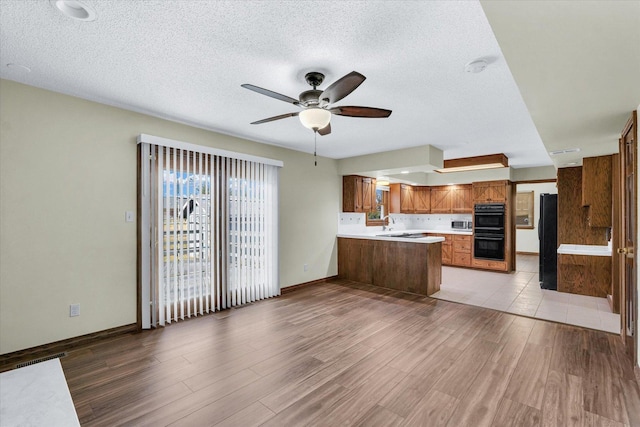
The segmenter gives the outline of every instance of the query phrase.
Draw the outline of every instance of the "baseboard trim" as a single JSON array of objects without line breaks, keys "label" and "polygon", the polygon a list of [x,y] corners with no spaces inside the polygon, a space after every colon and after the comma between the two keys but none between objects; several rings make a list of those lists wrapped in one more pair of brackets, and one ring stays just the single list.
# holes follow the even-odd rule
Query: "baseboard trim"
[{"label": "baseboard trim", "polygon": [[130,324],[75,337],[38,346],[0,355],[0,372],[15,368],[17,364],[36,359],[55,353],[66,352],[78,347],[89,344],[95,341],[139,331],[137,324]]},{"label": "baseboard trim", "polygon": [[281,289],[281,294],[283,294],[295,291],[307,286],[319,284],[328,282],[334,280],[335,280],[339,277],[336,275],[320,279],[315,280],[294,285],[282,288]]},{"label": "baseboard trim", "polygon": [[534,255],[538,256],[539,254],[540,253],[532,252],[517,251],[516,254],[519,255]]}]

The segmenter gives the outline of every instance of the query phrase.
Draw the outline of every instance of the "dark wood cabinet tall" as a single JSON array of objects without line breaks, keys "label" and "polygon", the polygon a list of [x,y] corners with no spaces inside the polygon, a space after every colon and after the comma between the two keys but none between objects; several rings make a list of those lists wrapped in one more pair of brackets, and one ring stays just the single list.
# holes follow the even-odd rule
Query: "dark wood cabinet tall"
[{"label": "dark wood cabinet tall", "polygon": [[590,227],[612,227],[612,155],[586,158],[583,159],[582,178],[582,206],[587,207],[588,213],[588,222]]}]

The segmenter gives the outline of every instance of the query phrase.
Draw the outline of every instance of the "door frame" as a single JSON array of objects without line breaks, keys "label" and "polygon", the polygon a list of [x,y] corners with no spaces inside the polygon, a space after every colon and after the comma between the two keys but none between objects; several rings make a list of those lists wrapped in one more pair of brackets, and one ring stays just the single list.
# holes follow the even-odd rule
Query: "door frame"
[{"label": "door frame", "polygon": [[[617,259],[616,269],[619,280],[620,312],[621,331],[620,336],[623,343],[632,359],[634,368],[638,369],[638,282],[639,269],[637,262],[637,255],[634,247],[632,257],[635,270],[631,283],[627,283],[625,271],[626,267],[627,254],[614,255],[614,263]],[[613,229],[617,236],[618,247],[622,249],[626,247],[627,240],[625,222],[626,208],[625,204],[626,184],[625,166],[627,162],[624,137],[631,130],[634,143],[633,151],[634,171],[634,212],[635,216],[632,220],[634,227],[634,246],[638,246],[640,239],[638,227],[638,208],[637,185],[638,181],[637,132],[637,111],[633,111],[631,116],[623,128],[619,142],[619,164],[617,180],[619,199],[614,208],[614,212],[617,216],[619,223],[618,230]],[[632,332],[634,337],[629,338],[627,334],[627,319],[629,298],[631,298],[631,305],[635,321]],[[632,287],[632,292],[627,291]]]}]

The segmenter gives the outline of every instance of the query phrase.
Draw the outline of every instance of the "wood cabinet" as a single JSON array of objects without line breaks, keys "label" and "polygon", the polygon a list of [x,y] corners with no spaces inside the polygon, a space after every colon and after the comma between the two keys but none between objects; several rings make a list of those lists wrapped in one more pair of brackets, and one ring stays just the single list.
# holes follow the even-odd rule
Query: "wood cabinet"
[{"label": "wood cabinet", "polygon": [[373,212],[376,208],[376,180],[372,178],[364,177],[362,179],[362,195],[363,199],[362,206],[362,212]]},{"label": "wood cabinet", "polygon": [[390,206],[389,213],[414,213],[414,199],[413,188],[411,185],[403,184],[391,184],[389,187]]},{"label": "wood cabinet", "polygon": [[583,160],[582,175],[582,206],[587,207],[588,213],[587,212],[589,226],[594,227],[612,227],[612,155],[604,156],[585,158]]},{"label": "wood cabinet", "polygon": [[482,269],[492,270],[499,271],[508,271],[508,265],[507,261],[500,261],[488,260],[472,258],[472,267]]},{"label": "wood cabinet", "polygon": [[472,236],[468,235],[438,234],[429,233],[429,237],[441,237],[445,239],[441,244],[442,260],[442,265],[470,267],[472,264],[472,248]]},{"label": "wood cabinet", "polygon": [[472,213],[473,209],[472,189],[471,185],[449,185],[445,186],[441,186],[431,187],[431,213]]},{"label": "wood cabinet", "polygon": [[471,256],[472,236],[464,235],[452,235],[452,245],[453,255],[452,264],[458,266],[470,267],[472,263],[471,262]]},{"label": "wood cabinet", "polygon": [[452,190],[450,186],[438,186],[436,187],[431,187],[431,213],[451,213],[451,201],[452,203],[451,190]]},{"label": "wood cabinet", "polygon": [[567,167],[558,169],[558,177],[557,181],[558,193],[558,212],[557,216],[558,224],[558,245],[565,244],[607,245],[606,233],[604,229],[591,227],[589,225],[589,212],[582,205],[581,189],[582,187],[582,167]]},{"label": "wood cabinet", "polygon": [[451,194],[452,201],[451,202],[451,213],[473,213],[473,194],[471,185],[457,185],[453,187]]},{"label": "wood cabinet", "polygon": [[558,291],[563,292],[606,298],[611,288],[611,272],[612,266],[611,257],[578,255],[568,254],[558,254]]},{"label": "wood cabinet", "polygon": [[508,192],[508,180],[501,180],[499,181],[495,181],[475,182],[472,184],[473,192],[473,203],[506,203]]},{"label": "wood cabinet", "polygon": [[511,272],[515,267],[515,260],[516,212],[515,208],[516,192],[516,186],[511,184],[509,180],[501,180],[497,181],[476,182],[472,183],[474,204],[481,203],[504,203],[505,207],[505,211],[504,260],[493,260],[477,259],[472,255],[472,267],[482,269],[507,272]]},{"label": "wood cabinet", "polygon": [[413,196],[414,212],[417,214],[426,214],[431,213],[431,205],[430,201],[431,193],[431,188],[426,186],[420,186],[416,187],[413,187]]},{"label": "wood cabinet", "polygon": [[441,242],[441,249],[442,259],[441,261],[442,265],[452,265],[453,259],[453,242],[452,238],[450,234],[436,234],[428,233],[429,237],[441,237],[445,239],[445,240]]},{"label": "wood cabinet", "polygon": [[430,243],[432,244],[391,241],[346,238],[338,238],[338,276],[343,279],[351,280],[397,290],[424,295],[430,295],[440,290],[441,278],[441,243]]},{"label": "wood cabinet", "polygon": [[343,212],[348,212],[365,213],[375,210],[376,190],[376,180],[372,178],[354,175],[343,176]]}]

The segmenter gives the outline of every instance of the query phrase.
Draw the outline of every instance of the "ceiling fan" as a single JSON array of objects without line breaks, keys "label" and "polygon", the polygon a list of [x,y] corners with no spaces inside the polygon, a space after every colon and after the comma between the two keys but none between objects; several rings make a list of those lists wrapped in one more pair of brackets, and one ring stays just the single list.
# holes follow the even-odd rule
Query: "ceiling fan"
[{"label": "ceiling fan", "polygon": [[242,87],[273,98],[290,103],[302,108],[302,111],[284,114],[253,122],[250,124],[259,124],[291,117],[298,116],[304,126],[323,136],[331,133],[330,119],[332,114],[351,117],[374,118],[385,118],[390,116],[393,111],[384,109],[358,106],[334,106],[330,105],[346,97],[358,87],[367,77],[357,72],[353,71],[336,81],[324,90],[317,89],[322,83],[325,76],[319,72],[310,72],[305,75],[305,81],[314,88],[300,93],[298,100],[251,84],[241,84]]}]

